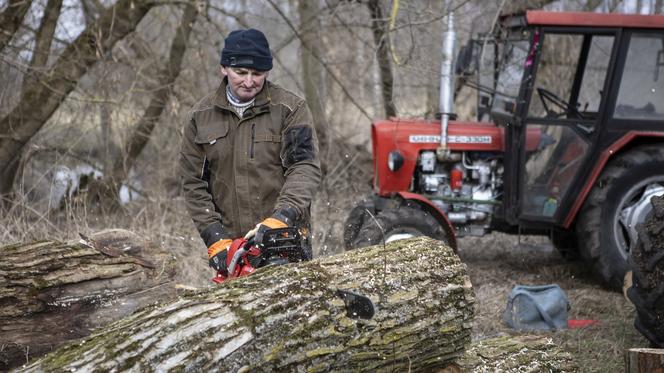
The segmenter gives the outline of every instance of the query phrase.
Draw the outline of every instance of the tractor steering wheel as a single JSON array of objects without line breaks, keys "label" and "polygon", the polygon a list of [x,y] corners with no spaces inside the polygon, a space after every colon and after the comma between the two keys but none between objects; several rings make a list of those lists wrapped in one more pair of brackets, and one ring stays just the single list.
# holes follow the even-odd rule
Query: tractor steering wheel
[{"label": "tractor steering wheel", "polygon": [[[580,111],[575,107],[558,96],[554,93],[544,88],[538,87],[537,90],[538,94],[547,114],[547,116],[551,116],[557,118],[567,114],[571,114],[580,119],[583,119],[584,117]],[[564,111],[559,113],[555,111],[550,109],[547,101],[551,103],[555,106],[563,110]]]}]

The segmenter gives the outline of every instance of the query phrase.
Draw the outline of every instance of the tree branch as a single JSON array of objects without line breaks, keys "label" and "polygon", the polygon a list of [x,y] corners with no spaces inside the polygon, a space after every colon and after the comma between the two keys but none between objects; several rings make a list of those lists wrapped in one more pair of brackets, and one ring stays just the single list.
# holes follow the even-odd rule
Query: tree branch
[{"label": "tree branch", "polygon": [[0,15],[0,51],[3,50],[10,41],[22,23],[24,18],[32,3],[32,0],[9,0],[9,3],[6,9]]}]

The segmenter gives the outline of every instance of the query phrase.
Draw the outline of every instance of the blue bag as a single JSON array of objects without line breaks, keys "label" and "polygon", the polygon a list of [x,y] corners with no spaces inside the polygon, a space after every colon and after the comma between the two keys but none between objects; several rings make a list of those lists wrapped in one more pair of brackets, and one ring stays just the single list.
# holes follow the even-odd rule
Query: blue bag
[{"label": "blue bag", "polygon": [[566,329],[567,327],[569,304],[568,299],[563,290],[557,285],[527,286],[517,285],[512,290],[508,298],[507,305],[503,318],[507,325],[514,329],[519,330],[541,331]]}]

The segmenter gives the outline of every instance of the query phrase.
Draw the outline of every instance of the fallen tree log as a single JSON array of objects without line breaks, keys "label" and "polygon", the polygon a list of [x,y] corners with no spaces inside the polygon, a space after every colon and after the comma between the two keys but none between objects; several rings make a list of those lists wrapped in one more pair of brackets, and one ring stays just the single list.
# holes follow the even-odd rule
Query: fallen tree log
[{"label": "fallen tree log", "polygon": [[536,335],[521,335],[519,336],[506,336],[486,339],[473,342],[460,359],[443,370],[444,373],[461,372],[572,372],[577,372],[578,368],[570,353],[555,345],[550,338]]},{"label": "fallen tree log", "polygon": [[[368,371],[421,371],[446,366],[461,356],[470,339],[470,321],[473,317],[474,297],[465,266],[449,247],[428,237],[391,242],[386,247],[376,246],[302,263],[262,268],[250,276],[228,281],[210,290],[184,296],[175,302],[151,307],[106,327],[82,342],[68,345],[27,367],[25,371],[120,371],[124,370],[141,371],[302,371],[321,372],[341,370]],[[375,306],[375,314],[370,320],[355,319],[338,296],[338,289],[350,290],[369,297]]]},{"label": "fallen tree log", "polygon": [[43,355],[69,341],[89,335],[92,329],[106,325],[150,304],[173,294],[174,262],[165,250],[148,242],[131,232],[120,230],[106,230],[80,240],[68,242],[45,241],[11,245],[0,247],[0,324],[0,370],[6,370]]},{"label": "fallen tree log", "polygon": [[462,358],[447,368],[446,372],[527,372],[577,372],[578,368],[570,353],[555,345],[551,339],[542,336],[524,335],[522,336],[507,336],[492,338],[474,342],[468,348]]}]

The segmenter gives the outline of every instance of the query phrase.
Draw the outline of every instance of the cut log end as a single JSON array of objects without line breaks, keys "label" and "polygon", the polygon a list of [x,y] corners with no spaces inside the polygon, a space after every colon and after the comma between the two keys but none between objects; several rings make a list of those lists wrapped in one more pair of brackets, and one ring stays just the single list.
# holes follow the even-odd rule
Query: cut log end
[{"label": "cut log end", "polygon": [[625,373],[659,373],[664,372],[664,349],[644,348],[633,348],[625,351]]}]

